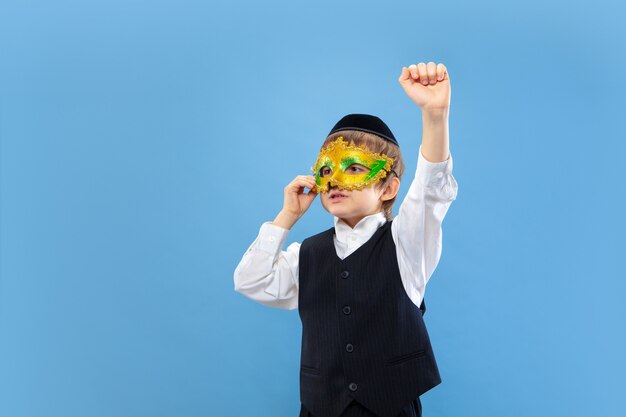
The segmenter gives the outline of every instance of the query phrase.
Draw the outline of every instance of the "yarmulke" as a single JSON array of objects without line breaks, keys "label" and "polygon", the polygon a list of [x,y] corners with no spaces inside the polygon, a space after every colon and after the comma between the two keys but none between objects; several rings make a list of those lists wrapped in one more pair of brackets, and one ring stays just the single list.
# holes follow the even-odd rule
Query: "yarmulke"
[{"label": "yarmulke", "polygon": [[348,114],[337,122],[328,135],[328,136],[336,132],[346,130],[354,130],[366,132],[374,134],[398,146],[399,145],[393,134],[387,125],[377,116],[366,114]]}]

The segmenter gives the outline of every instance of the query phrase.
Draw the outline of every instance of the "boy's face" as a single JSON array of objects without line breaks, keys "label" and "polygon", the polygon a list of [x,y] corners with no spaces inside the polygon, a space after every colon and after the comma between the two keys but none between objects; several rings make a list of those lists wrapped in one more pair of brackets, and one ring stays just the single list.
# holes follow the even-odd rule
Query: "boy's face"
[{"label": "boy's face", "polygon": [[358,146],[353,143],[348,143],[340,136],[321,151],[313,169],[316,180],[315,191],[320,194],[320,199],[323,206],[328,212],[338,217],[352,228],[364,217],[382,211],[382,202],[395,196],[399,186],[399,180],[395,178],[383,189],[376,189],[377,183],[381,181],[391,169],[394,159],[384,154],[376,153],[363,146]]}]

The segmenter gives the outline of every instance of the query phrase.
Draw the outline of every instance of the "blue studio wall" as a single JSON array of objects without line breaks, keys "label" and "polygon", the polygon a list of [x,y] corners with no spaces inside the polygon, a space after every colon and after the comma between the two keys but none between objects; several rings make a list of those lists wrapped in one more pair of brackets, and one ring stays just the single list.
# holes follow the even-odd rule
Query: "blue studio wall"
[{"label": "blue studio wall", "polygon": [[[0,17],[0,417],[296,416],[299,411],[299,370],[301,325],[297,312],[264,307],[234,291],[233,271],[263,222],[273,220],[283,205],[283,188],[297,175],[308,175],[324,137],[337,120],[346,113],[375,113],[387,122],[402,145],[408,178],[414,174],[421,137],[421,112],[397,83],[402,66],[431,61],[447,65],[451,82],[450,145],[459,192],[444,221],[443,253],[426,291],[428,310],[425,318],[444,382],[421,397],[424,417],[623,416],[626,362],[624,243],[624,174],[620,166],[626,152],[623,5],[615,0],[590,3],[563,1],[315,1],[24,1],[1,0]],[[290,232],[287,244],[332,227],[332,217],[317,200]],[[398,202],[407,194],[408,181],[402,181]]]}]

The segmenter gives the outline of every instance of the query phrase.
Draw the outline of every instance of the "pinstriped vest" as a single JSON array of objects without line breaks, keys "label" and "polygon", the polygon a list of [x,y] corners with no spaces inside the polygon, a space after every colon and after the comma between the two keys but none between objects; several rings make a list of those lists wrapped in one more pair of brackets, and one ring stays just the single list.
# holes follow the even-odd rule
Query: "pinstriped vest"
[{"label": "pinstriped vest", "polygon": [[386,221],[370,239],[342,261],[337,255],[333,239],[334,227],[303,240],[299,252],[299,313],[302,323],[302,337],[300,383],[300,401],[316,417],[337,417],[353,399],[381,417],[396,417],[405,405],[441,382],[437,366],[426,327],[422,317],[425,310],[425,303],[419,309],[407,295],[401,280],[391,228],[392,221]]}]

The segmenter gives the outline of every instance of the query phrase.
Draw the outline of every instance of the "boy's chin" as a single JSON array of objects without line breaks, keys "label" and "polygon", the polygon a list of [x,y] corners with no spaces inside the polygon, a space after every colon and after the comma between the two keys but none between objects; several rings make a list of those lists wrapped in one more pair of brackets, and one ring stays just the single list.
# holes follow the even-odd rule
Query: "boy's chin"
[{"label": "boy's chin", "polygon": [[351,217],[354,215],[349,210],[334,206],[326,207],[326,211],[333,215],[341,218],[342,217]]},{"label": "boy's chin", "polygon": [[328,212],[331,214],[334,214],[342,210],[337,210],[337,207],[334,207],[332,202],[327,202],[323,204],[323,208]]}]

